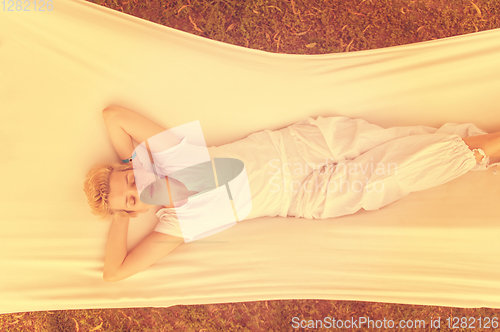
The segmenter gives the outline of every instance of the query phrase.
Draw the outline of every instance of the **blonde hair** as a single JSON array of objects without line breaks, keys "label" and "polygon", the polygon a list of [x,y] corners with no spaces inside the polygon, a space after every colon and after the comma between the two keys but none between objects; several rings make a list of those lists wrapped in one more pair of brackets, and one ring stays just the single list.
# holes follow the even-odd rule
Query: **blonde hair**
[{"label": "blonde hair", "polygon": [[92,214],[103,220],[108,220],[109,218],[114,216],[135,218],[139,213],[135,211],[117,210],[109,208],[109,191],[110,193],[109,183],[110,175],[114,172],[128,171],[133,169],[133,164],[101,164],[95,166],[87,173],[85,182],[84,183],[84,191],[87,197],[87,201],[90,207]]}]

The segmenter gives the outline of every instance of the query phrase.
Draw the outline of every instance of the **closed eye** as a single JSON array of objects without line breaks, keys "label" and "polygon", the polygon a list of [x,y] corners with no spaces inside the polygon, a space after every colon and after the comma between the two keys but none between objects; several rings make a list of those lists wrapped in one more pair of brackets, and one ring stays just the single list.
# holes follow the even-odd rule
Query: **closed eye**
[{"label": "closed eye", "polygon": [[[132,185],[136,184],[135,183],[135,178],[136,177],[132,176],[133,182],[132,180]],[[135,206],[135,201],[136,201],[134,196],[133,199],[133,203]]]},{"label": "closed eye", "polygon": [[[135,177],[133,177],[134,181],[133,183],[128,175],[127,177],[126,175],[126,179],[127,185],[132,185],[135,181]],[[130,201],[129,198],[126,198],[126,202],[125,203],[127,207]],[[130,205],[135,205],[135,197],[132,197],[132,204]]]},{"label": "closed eye", "polygon": [[[132,176],[131,180],[133,181],[130,181],[132,186],[134,183],[135,185],[135,178],[132,174]],[[136,202],[135,197],[132,197],[132,205],[135,205]]]}]

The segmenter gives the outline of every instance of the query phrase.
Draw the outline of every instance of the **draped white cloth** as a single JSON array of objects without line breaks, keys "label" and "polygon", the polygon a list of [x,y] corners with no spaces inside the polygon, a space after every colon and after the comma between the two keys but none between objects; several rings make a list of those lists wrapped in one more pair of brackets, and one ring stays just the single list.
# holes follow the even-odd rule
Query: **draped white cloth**
[{"label": "draped white cloth", "polygon": [[[500,193],[500,176],[491,171],[471,172],[441,186],[415,193],[377,211],[362,211],[350,216],[325,220],[308,220],[292,218],[265,218],[249,220],[207,238],[183,245],[145,271],[115,284],[102,281],[104,249],[110,224],[98,222],[89,211],[82,188],[85,174],[95,163],[118,162],[101,117],[101,109],[112,103],[132,109],[169,128],[199,119],[208,146],[225,144],[260,130],[281,128],[307,117],[343,115],[363,119],[383,127],[414,125],[439,127],[446,122],[471,123],[488,132],[500,131],[498,92],[500,88],[500,29],[410,45],[352,53],[308,56],[275,54],[234,46],[181,32],[83,1],[55,0],[51,12],[0,11],[0,91],[2,154],[0,204],[1,221],[0,226],[0,313],[45,310],[159,306],[281,299],[327,299],[373,301],[465,307],[500,307],[500,250],[498,212]],[[158,220],[152,211],[130,222],[129,243],[130,249],[155,228]]]}]

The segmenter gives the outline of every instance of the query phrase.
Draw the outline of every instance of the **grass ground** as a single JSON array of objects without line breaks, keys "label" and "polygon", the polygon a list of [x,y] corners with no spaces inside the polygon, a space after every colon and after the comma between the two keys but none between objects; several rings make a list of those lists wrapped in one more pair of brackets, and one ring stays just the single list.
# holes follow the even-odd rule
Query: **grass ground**
[{"label": "grass ground", "polygon": [[[338,52],[351,52],[413,43],[500,28],[500,0],[477,0],[473,1],[457,0],[288,0],[216,0],[212,1],[196,0],[179,0],[175,1],[157,0],[93,0],[98,4],[164,25],[215,40],[265,51],[295,54],[320,54]],[[332,317],[343,320],[364,316],[374,320],[424,320],[427,324],[416,331],[492,331],[495,326],[480,328],[477,320],[474,328],[466,326],[462,317],[467,317],[470,324],[472,317],[500,317],[500,310],[484,308],[471,309],[347,301],[301,300],[255,302],[148,308],[76,310],[20,313],[0,315],[0,331],[7,331],[183,331],[328,331],[333,329],[295,329],[291,326],[293,317],[310,320]],[[430,318],[441,317],[441,329],[429,327]],[[448,328],[446,318],[460,318],[456,328]],[[379,329],[364,326],[355,331],[370,331]],[[389,331],[410,330],[393,328]]]}]

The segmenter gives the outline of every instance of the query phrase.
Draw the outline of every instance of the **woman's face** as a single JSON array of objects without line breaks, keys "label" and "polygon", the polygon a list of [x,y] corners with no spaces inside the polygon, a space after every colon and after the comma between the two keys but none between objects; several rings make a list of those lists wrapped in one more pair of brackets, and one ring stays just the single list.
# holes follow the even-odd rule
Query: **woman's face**
[{"label": "woman's face", "polygon": [[150,208],[156,206],[143,203],[139,198],[139,194],[136,186],[134,174],[134,170],[124,171],[112,172],[109,181],[110,192],[109,197],[109,205],[112,209],[119,210],[145,212]]}]

